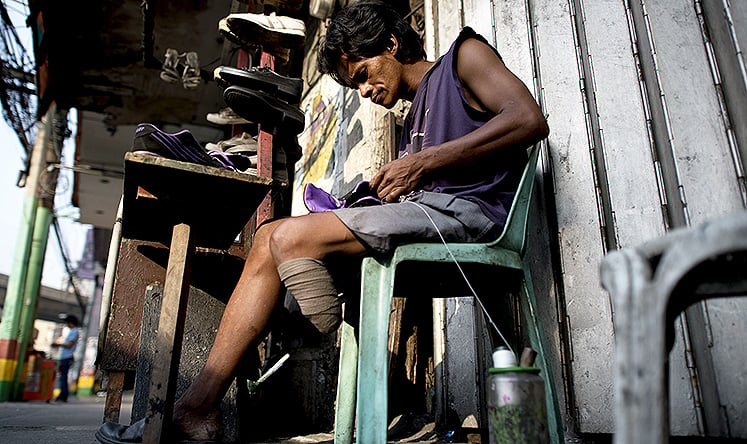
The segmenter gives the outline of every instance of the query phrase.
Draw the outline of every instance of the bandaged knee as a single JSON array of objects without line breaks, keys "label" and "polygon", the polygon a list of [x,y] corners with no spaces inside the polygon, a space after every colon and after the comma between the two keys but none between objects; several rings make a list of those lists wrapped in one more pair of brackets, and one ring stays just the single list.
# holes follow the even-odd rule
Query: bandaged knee
[{"label": "bandaged knee", "polygon": [[332,277],[323,262],[312,258],[298,258],[289,260],[280,264],[277,269],[282,282],[297,301],[303,315],[322,333],[329,333],[335,330],[341,322],[342,308],[342,303]]}]

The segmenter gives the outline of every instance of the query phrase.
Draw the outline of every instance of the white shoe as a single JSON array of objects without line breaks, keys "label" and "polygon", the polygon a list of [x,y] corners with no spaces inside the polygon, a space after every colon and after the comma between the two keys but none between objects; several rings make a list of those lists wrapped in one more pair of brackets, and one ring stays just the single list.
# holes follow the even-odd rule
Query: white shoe
[{"label": "white shoe", "polygon": [[277,47],[267,44],[262,44],[253,36],[248,40],[242,38],[229,29],[225,18],[219,21],[218,27],[219,31],[226,39],[239,46],[245,49],[248,46],[257,46],[261,45],[263,51],[271,54],[284,63],[290,61],[290,50],[286,47]]},{"label": "white shoe", "polygon": [[295,49],[303,46],[305,39],[305,26],[304,21],[285,16],[278,16],[273,13],[269,15],[246,13],[236,13],[229,15],[219,22],[219,28],[224,27],[244,42],[251,43],[251,42],[276,48],[282,48]]},{"label": "white shoe", "polygon": [[256,154],[257,150],[257,143],[256,139],[246,132],[242,132],[242,133],[232,137],[229,139],[220,141],[216,143],[210,143],[206,144],[206,149],[210,149],[222,151],[227,153]]},{"label": "white shoe", "polygon": [[238,115],[229,107],[220,110],[216,113],[208,113],[205,118],[210,122],[219,125],[249,124],[251,122]]}]

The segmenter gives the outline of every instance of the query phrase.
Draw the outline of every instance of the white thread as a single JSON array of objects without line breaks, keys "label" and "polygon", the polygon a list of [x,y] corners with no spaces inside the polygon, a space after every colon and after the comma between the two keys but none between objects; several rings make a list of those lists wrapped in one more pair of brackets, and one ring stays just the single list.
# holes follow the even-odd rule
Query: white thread
[{"label": "white thread", "polygon": [[437,231],[438,235],[450,256],[457,267],[470,290],[487,318],[489,322],[512,353],[515,353],[511,346],[495,323],[480,299],[457,260],[456,259],[450,249],[442,234],[434,221],[423,206],[416,202],[411,201],[407,201],[421,209]]}]

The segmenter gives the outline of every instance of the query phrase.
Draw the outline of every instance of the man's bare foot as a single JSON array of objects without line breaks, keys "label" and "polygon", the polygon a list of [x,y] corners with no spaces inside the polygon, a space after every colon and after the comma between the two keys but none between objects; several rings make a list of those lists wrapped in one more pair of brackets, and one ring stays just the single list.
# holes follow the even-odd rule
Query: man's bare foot
[{"label": "man's bare foot", "polygon": [[175,406],[173,417],[173,424],[179,438],[184,439],[204,441],[213,441],[220,442],[223,436],[223,425],[220,416],[220,412],[217,408],[208,412],[198,413]]}]

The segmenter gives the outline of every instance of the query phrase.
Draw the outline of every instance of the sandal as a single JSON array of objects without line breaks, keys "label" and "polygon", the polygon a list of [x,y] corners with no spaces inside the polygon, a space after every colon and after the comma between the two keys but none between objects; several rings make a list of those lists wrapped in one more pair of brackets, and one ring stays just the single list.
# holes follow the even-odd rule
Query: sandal
[{"label": "sandal", "polygon": [[196,89],[201,84],[200,68],[198,54],[192,51],[185,54],[185,67],[182,78],[183,85],[185,89]]},{"label": "sandal", "polygon": [[180,57],[178,53],[175,49],[168,48],[165,54],[165,58],[160,75],[161,79],[169,83],[175,83],[179,81],[181,77],[178,71],[179,61]]}]

